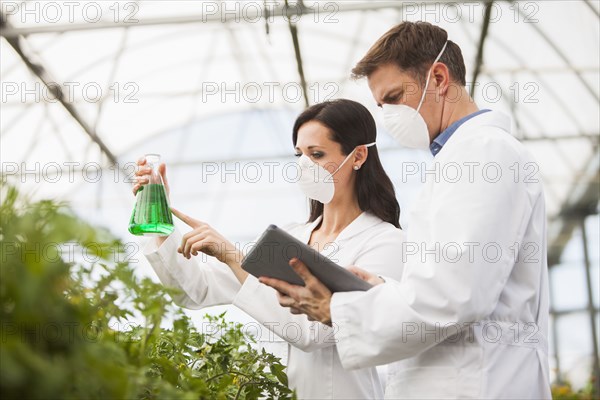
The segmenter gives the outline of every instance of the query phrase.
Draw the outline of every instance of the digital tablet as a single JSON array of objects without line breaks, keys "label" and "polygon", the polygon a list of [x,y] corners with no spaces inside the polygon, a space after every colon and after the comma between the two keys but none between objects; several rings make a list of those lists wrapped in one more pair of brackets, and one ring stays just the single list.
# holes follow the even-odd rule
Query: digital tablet
[{"label": "digital tablet", "polygon": [[255,246],[244,258],[242,262],[242,268],[249,273],[257,277],[267,277],[279,279],[292,284],[304,286],[304,282],[295,272],[289,264],[290,260],[295,257],[303,261],[313,275],[323,283],[332,292],[357,291],[366,291],[373,286],[359,278],[346,269],[336,264],[320,253],[281,229],[271,224],[261,236]]}]

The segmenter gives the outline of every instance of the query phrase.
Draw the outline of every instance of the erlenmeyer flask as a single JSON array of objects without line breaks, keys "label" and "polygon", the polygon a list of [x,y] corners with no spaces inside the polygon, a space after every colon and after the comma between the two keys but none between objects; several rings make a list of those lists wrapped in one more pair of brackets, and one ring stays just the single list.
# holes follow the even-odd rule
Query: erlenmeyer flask
[{"label": "erlenmeyer flask", "polygon": [[160,163],[160,155],[156,154],[146,154],[146,165],[151,167],[152,171],[149,176],[149,183],[140,187],[136,194],[136,203],[130,221],[129,230],[133,235],[162,236],[166,236],[173,232],[174,228],[172,216],[162,178],[158,171],[158,167]]}]

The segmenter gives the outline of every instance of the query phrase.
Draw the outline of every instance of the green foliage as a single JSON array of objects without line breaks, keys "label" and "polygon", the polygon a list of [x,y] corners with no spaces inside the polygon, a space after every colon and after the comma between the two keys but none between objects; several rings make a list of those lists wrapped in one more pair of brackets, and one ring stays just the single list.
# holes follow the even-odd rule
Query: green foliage
[{"label": "green foliage", "polygon": [[552,387],[552,398],[556,400],[592,400],[597,399],[600,394],[597,390],[597,384],[592,377],[586,386],[581,389],[577,391],[574,391],[570,383],[566,382],[554,384]]},{"label": "green foliage", "polygon": [[106,231],[93,227],[75,216],[67,206],[51,201],[30,202],[14,188],[5,184],[2,188],[2,203],[0,207],[0,257],[1,261],[0,292],[1,306],[0,398],[58,398],[221,399],[292,398],[293,394],[288,388],[284,367],[276,356],[253,349],[251,338],[244,336],[240,324],[226,323],[223,317],[208,317],[211,331],[199,332],[181,310],[172,305],[168,290],[147,278],[141,280],[123,258],[123,244]]}]

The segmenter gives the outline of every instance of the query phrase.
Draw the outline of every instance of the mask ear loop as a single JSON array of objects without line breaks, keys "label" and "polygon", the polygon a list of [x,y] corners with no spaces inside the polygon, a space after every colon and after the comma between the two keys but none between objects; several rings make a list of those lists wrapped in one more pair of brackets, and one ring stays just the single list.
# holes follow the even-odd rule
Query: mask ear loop
[{"label": "mask ear loop", "polygon": [[[360,146],[364,146],[367,148],[372,147],[376,145],[376,142],[374,142],[367,144],[363,145]],[[360,169],[360,166],[354,166],[355,171],[356,170]],[[356,150],[356,148],[361,147],[359,146],[358,146],[353,150]]]},{"label": "mask ear loop", "polygon": [[[357,147],[361,146],[363,145],[358,145],[360,146],[357,146],[350,152],[345,159],[338,167],[333,173],[331,173],[329,177],[324,179],[329,179],[333,178],[333,174],[334,176],[343,166],[348,160],[351,156],[356,150]],[[367,148],[376,145],[376,141],[365,145]]]},{"label": "mask ear loop", "polygon": [[437,63],[443,54],[447,46],[448,42],[449,41],[446,41],[442,49],[432,64],[432,66],[428,72],[426,83],[423,89],[423,93],[418,107],[416,111],[419,112],[422,105],[424,101],[426,95],[426,91],[430,80],[431,74],[431,69],[435,63]]}]

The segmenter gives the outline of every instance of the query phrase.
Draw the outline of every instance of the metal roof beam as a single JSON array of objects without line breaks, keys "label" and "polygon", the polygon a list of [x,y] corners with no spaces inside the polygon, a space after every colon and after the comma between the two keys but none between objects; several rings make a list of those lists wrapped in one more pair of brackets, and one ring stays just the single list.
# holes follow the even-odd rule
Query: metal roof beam
[{"label": "metal roof beam", "polygon": [[[315,3],[316,7],[305,7],[297,6],[285,7],[284,2],[280,0],[277,5],[260,10],[256,7],[249,8],[243,13],[227,12],[191,15],[162,17],[141,19],[136,22],[112,21],[99,21],[95,23],[77,23],[40,25],[24,27],[6,27],[0,30],[0,35],[7,38],[44,33],[61,33],[75,31],[111,29],[117,28],[165,25],[176,25],[195,23],[226,23],[241,22],[255,23],[264,18],[285,18],[289,20],[299,16],[319,13],[321,17],[331,16],[333,18],[337,12],[368,11],[373,11],[385,9],[395,9],[404,7],[403,2],[394,1],[340,2],[323,2]],[[450,0],[444,0],[440,3],[454,3]],[[467,1],[464,3],[474,3],[478,1]]]},{"label": "metal roof beam", "polygon": [[479,76],[483,62],[483,54],[485,46],[485,41],[488,35],[492,9],[493,1],[488,1],[485,6],[485,10],[484,19],[482,25],[482,29],[478,46],[474,70],[471,82],[472,82],[471,91],[470,96],[473,97],[474,95],[477,80]]},{"label": "metal roof beam", "polygon": [[[31,72],[40,79],[43,84],[47,87],[49,91],[60,103],[87,135],[99,146],[101,150],[113,164],[117,164],[117,159],[114,154],[98,136],[94,130],[83,118],[73,103],[67,100],[61,87],[52,82],[57,82],[49,73],[40,62],[33,61],[34,57],[25,49],[23,45],[27,46],[26,38],[21,37],[15,38],[6,38],[7,42],[14,50],[26,65]],[[0,11],[0,25],[10,28],[9,24],[5,18],[4,14]]]}]

